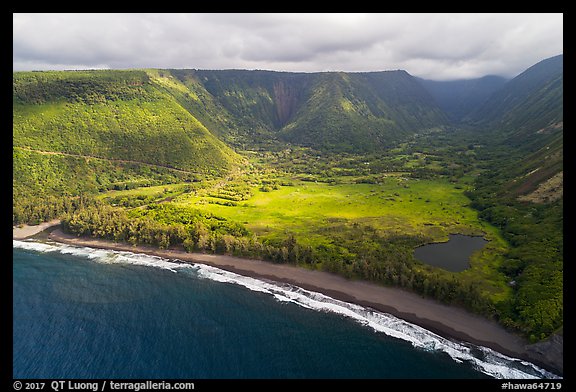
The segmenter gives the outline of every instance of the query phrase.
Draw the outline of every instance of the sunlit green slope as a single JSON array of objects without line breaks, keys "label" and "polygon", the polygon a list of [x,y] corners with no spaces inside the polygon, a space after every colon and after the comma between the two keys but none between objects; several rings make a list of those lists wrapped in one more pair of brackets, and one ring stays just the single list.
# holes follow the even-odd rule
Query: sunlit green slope
[{"label": "sunlit green slope", "polygon": [[196,174],[222,175],[232,169],[240,160],[239,156],[207,130],[205,126],[179,104],[174,97],[163,90],[153,74],[142,71],[75,71],[71,72],[18,72],[13,75],[13,115],[14,177],[15,193],[31,191],[44,192],[51,190],[71,193],[132,177],[154,177],[153,172],[187,178]]}]

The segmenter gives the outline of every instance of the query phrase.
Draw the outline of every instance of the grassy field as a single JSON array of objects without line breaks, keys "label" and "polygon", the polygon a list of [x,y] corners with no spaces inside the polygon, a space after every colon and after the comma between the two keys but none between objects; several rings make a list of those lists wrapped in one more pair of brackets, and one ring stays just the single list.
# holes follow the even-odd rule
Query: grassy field
[{"label": "grassy field", "polygon": [[173,201],[181,206],[190,206],[243,223],[252,231],[261,236],[272,236],[291,232],[304,241],[314,241],[320,230],[324,233],[326,228],[338,224],[359,224],[370,225],[383,233],[423,235],[437,241],[447,240],[448,233],[482,234],[483,226],[478,220],[476,212],[467,206],[469,200],[452,184],[439,180],[412,180],[390,176],[383,184],[332,184],[303,181],[292,181],[293,186],[278,186],[276,190],[263,191],[257,186],[253,186],[251,190],[253,196],[232,206],[216,204],[217,198],[203,195],[183,194]]},{"label": "grassy field", "polygon": [[[356,177],[343,177],[336,183],[304,181],[285,176],[249,170],[238,172],[224,180],[217,180],[188,184],[176,184],[119,191],[110,191],[103,195],[108,201],[137,208],[147,203],[169,202],[183,209],[195,209],[242,224],[261,240],[282,240],[293,234],[299,244],[315,247],[322,245],[334,244],[342,233],[356,230],[360,227],[374,228],[381,237],[411,236],[422,238],[422,243],[447,241],[449,234],[481,235],[490,241],[486,247],[472,256],[470,269],[457,273],[438,270],[439,274],[457,274],[462,281],[480,282],[484,293],[497,303],[509,297],[511,291],[503,274],[498,271],[507,245],[495,228],[478,219],[477,211],[469,207],[470,200],[463,194],[466,185],[455,183],[443,178],[429,179],[406,178],[401,175],[389,175],[376,184],[356,183]],[[130,204],[130,200],[142,201]]]},{"label": "grassy field", "polygon": [[239,173],[223,181],[210,181],[188,184],[175,184],[108,192],[100,196],[117,203],[121,200],[139,199],[154,202],[168,201],[185,208],[193,208],[244,224],[250,231],[263,238],[272,238],[292,233],[303,243],[313,244],[324,241],[327,236],[327,229],[343,225],[367,225],[379,231],[383,236],[410,235],[425,237],[430,241],[446,241],[449,234],[485,235],[489,239],[497,237],[497,231],[478,219],[477,211],[469,207],[469,199],[464,196],[462,186],[443,179],[413,179],[391,174],[378,184],[354,183],[354,178],[343,178],[341,183],[332,184],[321,182],[296,180],[279,175],[270,181],[274,186],[265,186],[253,174]]}]

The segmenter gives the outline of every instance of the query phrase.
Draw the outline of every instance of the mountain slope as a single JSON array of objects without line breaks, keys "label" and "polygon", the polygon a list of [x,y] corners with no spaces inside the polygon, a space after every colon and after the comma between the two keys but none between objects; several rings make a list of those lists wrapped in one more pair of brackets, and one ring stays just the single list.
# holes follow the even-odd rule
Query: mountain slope
[{"label": "mountain slope", "polygon": [[418,79],[423,86],[427,89],[434,98],[442,110],[444,110],[453,122],[458,123],[462,121],[465,117],[485,103],[489,96],[503,87],[507,81],[506,79],[498,76],[490,75],[475,79],[444,81],[438,81]]},{"label": "mountain slope", "polygon": [[483,128],[496,130],[516,139],[520,139],[536,132],[543,134],[557,131],[562,128],[563,116],[563,54],[542,61],[531,67],[504,85],[502,89],[494,93],[489,100],[469,117],[470,121]]},{"label": "mountain slope", "polygon": [[[15,177],[19,190],[34,189],[49,189],[55,185],[39,179],[55,177],[48,174],[50,167],[59,167],[57,163],[47,164],[48,160],[55,160],[69,169],[74,164],[78,164],[88,170],[88,164],[92,167],[112,164],[116,167],[130,165],[134,170],[148,171],[155,166],[161,171],[222,175],[230,170],[240,161],[240,157],[211,133],[170,95],[162,91],[155,78],[143,71],[84,71],[80,72],[35,72],[13,73],[13,125],[14,173],[21,173],[24,166],[28,172],[46,173],[30,183]],[[91,172],[92,179],[84,178],[87,183],[97,184],[96,172]],[[37,162],[36,167],[29,167],[30,162]],[[29,154],[34,154],[34,159],[30,160]]]},{"label": "mountain slope", "polygon": [[403,71],[393,71],[370,73],[287,73],[283,72],[230,70],[222,71],[172,70],[172,74],[186,85],[201,85],[208,94],[199,98],[205,105],[189,108],[196,117],[202,117],[204,108],[218,107],[226,112],[223,117],[233,120],[220,122],[219,129],[234,129],[245,142],[259,144],[264,139],[272,140],[277,138],[298,145],[310,146],[322,150],[361,152],[373,151],[386,146],[404,136],[426,129],[445,126],[449,121],[428,93],[413,77]]},{"label": "mountain slope", "polygon": [[221,71],[198,70],[169,70],[170,74],[195,94],[196,99],[182,104],[209,127],[212,132],[227,142],[242,149],[248,147],[274,148],[278,146],[277,130],[287,123],[294,113],[303,102],[303,95],[310,78],[307,74],[265,71],[225,70]]},{"label": "mountain slope", "polygon": [[509,82],[475,113],[476,133],[484,146],[479,153],[485,164],[485,170],[475,181],[475,187],[468,195],[472,201],[472,206],[479,210],[479,216],[499,228],[510,247],[501,270],[506,275],[514,289],[513,296],[508,303],[501,306],[501,322],[524,331],[534,343],[554,333],[561,333],[563,322],[563,87],[563,73],[562,56],[556,56],[536,64]]},{"label": "mountain slope", "polygon": [[[495,93],[491,97],[471,118],[475,118],[475,125],[494,159],[498,160],[507,169],[500,171],[501,185],[500,194],[514,197],[525,196],[533,192],[542,184],[559,175],[563,169],[563,56],[559,55],[542,61],[528,69],[506,84],[502,89]],[[556,195],[547,194],[551,200],[555,200],[562,191],[561,181],[554,187]]]},{"label": "mountain slope", "polygon": [[409,74],[403,71],[389,71],[372,73],[333,73],[319,74],[311,88],[311,92],[304,108],[298,112],[293,120],[280,130],[280,135],[293,143],[316,147],[321,146],[325,149],[337,151],[360,152],[374,151],[389,146],[403,137],[427,129],[447,125],[447,119],[428,94]]}]

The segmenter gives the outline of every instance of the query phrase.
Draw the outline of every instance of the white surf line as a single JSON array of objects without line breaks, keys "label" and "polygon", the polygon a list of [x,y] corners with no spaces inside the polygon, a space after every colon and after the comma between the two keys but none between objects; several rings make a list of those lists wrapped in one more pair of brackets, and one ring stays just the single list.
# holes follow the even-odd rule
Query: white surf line
[{"label": "white surf line", "polygon": [[13,247],[44,253],[55,252],[84,257],[99,263],[140,265],[167,270],[176,273],[182,271],[190,271],[197,277],[223,283],[229,283],[242,286],[250,290],[272,295],[277,301],[291,303],[312,310],[335,313],[349,318],[380,333],[409,342],[415,347],[423,350],[445,352],[457,363],[468,362],[479,371],[499,379],[538,379],[542,378],[557,379],[562,378],[529,362],[507,356],[486,347],[449,340],[421,327],[386,313],[380,312],[351,303],[338,300],[318,292],[309,291],[295,285],[266,281],[238,274],[203,264],[195,264],[139,253],[82,247],[58,243],[48,243],[29,240],[23,241],[13,240]]}]

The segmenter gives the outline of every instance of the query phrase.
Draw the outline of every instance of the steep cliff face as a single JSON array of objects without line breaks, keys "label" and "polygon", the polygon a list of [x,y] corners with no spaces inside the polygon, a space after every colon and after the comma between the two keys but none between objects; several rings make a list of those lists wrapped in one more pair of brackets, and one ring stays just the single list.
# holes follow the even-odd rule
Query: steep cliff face
[{"label": "steep cliff face", "polygon": [[281,79],[273,83],[273,100],[275,104],[277,117],[277,125],[280,127],[286,125],[296,112],[298,105],[301,100],[302,92],[297,89],[295,84],[285,80]]},{"label": "steep cliff face", "polygon": [[[227,125],[223,123],[221,128],[228,128],[230,133],[237,132],[237,140],[243,139],[244,144],[259,143],[266,139],[279,139],[298,145],[308,146],[323,150],[358,152],[372,151],[388,146],[402,137],[427,129],[448,125],[448,119],[426,90],[410,75],[404,71],[391,71],[371,73],[348,73],[342,72],[300,73],[234,70],[213,71],[203,70],[175,70],[171,72],[184,83],[192,77],[207,93],[208,97],[198,94],[205,108],[216,105],[226,112],[225,117],[232,119]],[[209,118],[201,113],[204,109],[196,104],[193,115],[199,118]]]}]

